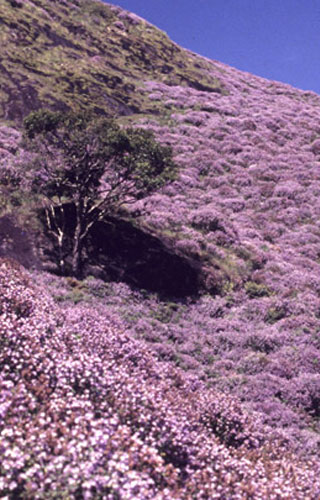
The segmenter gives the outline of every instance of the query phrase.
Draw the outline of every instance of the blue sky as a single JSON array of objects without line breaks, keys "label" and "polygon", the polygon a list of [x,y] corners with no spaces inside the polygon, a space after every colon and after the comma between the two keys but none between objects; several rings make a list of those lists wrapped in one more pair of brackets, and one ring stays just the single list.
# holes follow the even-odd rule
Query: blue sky
[{"label": "blue sky", "polygon": [[242,70],[270,79],[284,82],[305,90],[313,90],[320,94],[320,0],[119,0],[111,2],[139,15],[166,32],[176,43],[197,53],[228,64]]}]

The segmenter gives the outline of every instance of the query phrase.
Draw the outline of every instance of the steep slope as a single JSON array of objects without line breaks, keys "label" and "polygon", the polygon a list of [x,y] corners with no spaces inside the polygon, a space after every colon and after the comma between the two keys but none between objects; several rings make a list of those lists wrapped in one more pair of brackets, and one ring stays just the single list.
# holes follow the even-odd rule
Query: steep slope
[{"label": "steep slope", "polygon": [[[161,311],[161,305],[151,300],[141,317],[141,323],[132,325],[138,335],[148,337],[163,358],[175,360],[187,369],[199,372],[216,386],[236,394],[253,408],[262,411],[267,422],[285,427],[294,440],[298,435],[302,448],[318,454],[319,432],[320,345],[319,256],[320,241],[319,222],[320,213],[319,198],[319,140],[320,98],[313,93],[300,91],[285,85],[267,81],[220,65],[224,72],[221,81],[228,92],[226,96],[169,86],[156,82],[149,82],[149,93],[172,106],[171,122],[164,126],[155,121],[143,121],[145,126],[154,130],[160,139],[175,148],[177,161],[184,166],[180,179],[151,200],[147,221],[150,226],[176,234],[176,246],[194,256],[198,255],[209,268],[218,263],[227,277],[220,298],[204,297],[195,304],[165,317],[159,314],[160,322],[154,323],[154,311]],[[165,338],[167,349],[163,349]]]},{"label": "steep slope", "polygon": [[100,308],[72,307],[61,309],[47,296],[43,287],[36,286],[22,269],[6,260],[0,260],[0,451],[0,496],[12,499],[62,499],[67,498],[90,499],[202,499],[243,498],[276,500],[280,498],[319,499],[319,466],[315,461],[299,462],[283,447],[285,443],[273,439],[270,430],[245,413],[239,404],[213,391],[209,391],[195,377],[188,377],[168,364],[157,362],[143,344],[129,338],[110,314],[106,317]]},{"label": "steep slope", "polygon": [[42,107],[65,110],[91,107],[97,113],[123,115],[146,112],[159,112],[149,101],[136,94],[136,89],[142,86],[145,79],[154,79],[173,85],[184,85],[214,92],[221,92],[222,88],[218,78],[212,79],[208,72],[212,65],[204,61],[199,61],[169,40],[165,34],[139,18],[116,7],[106,5],[98,1],[70,0],[59,2],[44,0],[31,0],[23,1],[2,0],[0,8],[1,47],[0,76],[1,100],[0,117],[18,122],[30,111]]},{"label": "steep slope", "polygon": [[[17,152],[21,119],[30,110],[45,105],[54,109],[83,108],[88,106],[98,113],[119,114],[121,123],[142,126],[154,131],[159,140],[173,147],[176,161],[181,165],[179,180],[149,199],[141,225],[148,234],[170,243],[170,251],[200,263],[207,292],[215,290],[200,297],[158,297],[156,288],[132,289],[124,283],[106,283],[90,278],[81,282],[59,279],[53,286],[53,295],[62,303],[88,302],[91,306],[97,302],[122,318],[128,331],[149,343],[160,359],[174,362],[219,389],[239,397],[249,409],[259,411],[266,423],[284,428],[288,439],[301,454],[319,454],[320,378],[320,182],[320,97],[276,82],[271,82],[206,59],[179,48],[153,26],[121,9],[91,1],[57,2],[41,0],[20,2],[3,0],[0,7],[3,69],[0,76],[3,125],[0,129],[0,152],[5,161]],[[136,284],[137,267],[126,282]],[[111,262],[118,265],[122,254]],[[125,270],[135,267],[130,261]],[[139,211],[141,203],[132,208]]]}]

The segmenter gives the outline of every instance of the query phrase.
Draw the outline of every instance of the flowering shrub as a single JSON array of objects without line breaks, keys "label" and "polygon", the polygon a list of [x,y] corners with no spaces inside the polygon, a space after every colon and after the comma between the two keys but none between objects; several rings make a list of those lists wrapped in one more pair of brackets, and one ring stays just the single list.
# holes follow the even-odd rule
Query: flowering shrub
[{"label": "flowering shrub", "polygon": [[121,331],[120,326],[104,308],[66,307],[62,310],[46,295],[43,288],[35,287],[22,269],[3,259],[0,264],[1,317],[0,342],[0,436],[1,440],[0,493],[3,497],[44,499],[73,497],[82,498],[160,498],[272,498],[286,497],[316,499],[320,493],[319,467],[315,461],[301,462],[282,447],[287,443],[280,435],[276,437],[257,417],[250,417],[236,400],[208,389],[197,377],[188,375],[168,364],[157,362],[145,346]]}]

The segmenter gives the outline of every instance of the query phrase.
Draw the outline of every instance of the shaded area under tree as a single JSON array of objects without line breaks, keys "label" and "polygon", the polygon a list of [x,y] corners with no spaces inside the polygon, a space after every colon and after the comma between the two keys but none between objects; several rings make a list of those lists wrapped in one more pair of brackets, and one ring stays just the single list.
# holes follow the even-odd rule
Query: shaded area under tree
[{"label": "shaded area under tree", "polygon": [[204,280],[201,263],[182,255],[178,255],[165,241],[135,226],[129,221],[108,217],[105,221],[96,223],[92,229],[89,236],[87,250],[89,266],[99,270],[100,277],[108,280],[123,281],[133,286],[155,292],[164,297],[182,297],[198,295],[203,285]]},{"label": "shaded area under tree", "polygon": [[[106,281],[112,281],[125,282],[131,286],[159,294],[163,298],[181,298],[200,295],[199,294],[204,291],[214,294],[219,292],[219,280],[213,276],[208,280],[208,270],[204,268],[202,262],[185,255],[173,248],[172,242],[161,235],[156,235],[126,219],[113,216],[106,216],[103,220],[95,223],[90,230],[84,244],[83,276],[93,275]],[[64,207],[66,213],[68,240],[72,238],[74,232],[75,222],[74,206],[69,205]],[[52,263],[57,260],[56,255],[55,241],[52,240],[53,245],[45,249],[46,258],[52,262],[49,266],[53,272]],[[66,272],[72,274],[69,259],[66,253]]]},{"label": "shaded area under tree", "polygon": [[[84,275],[92,274],[107,281],[123,281],[134,287],[156,293],[163,298],[181,298],[195,296],[205,290],[214,294],[219,292],[219,285],[218,280],[216,288],[206,286],[206,274],[201,262],[178,253],[171,247],[169,242],[138,227],[130,221],[123,219],[108,217],[104,221],[96,223],[91,230],[86,242],[86,256],[84,270]],[[52,266],[55,259],[55,249],[48,243],[48,238],[41,238],[37,245],[37,251],[31,241],[37,236],[20,227],[18,223],[8,216],[3,216],[0,220],[0,256],[13,258],[27,268],[44,268],[53,272],[57,272],[56,266]],[[70,235],[73,230],[73,221],[72,206],[67,208]]]}]

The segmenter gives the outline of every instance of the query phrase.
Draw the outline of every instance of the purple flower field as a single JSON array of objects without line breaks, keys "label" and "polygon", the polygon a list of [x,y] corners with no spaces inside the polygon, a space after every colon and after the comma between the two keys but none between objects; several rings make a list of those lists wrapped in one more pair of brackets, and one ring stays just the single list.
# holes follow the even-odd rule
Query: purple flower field
[{"label": "purple flower field", "polygon": [[[114,7],[107,11],[95,2],[83,12],[85,2],[63,1],[54,20],[55,29],[72,6],[74,24],[85,14],[101,38],[109,18],[111,45],[116,58],[105,71],[117,71],[126,59],[128,75],[110,79],[113,86],[107,100],[113,111],[120,110],[119,125],[151,130],[161,144],[171,146],[180,172],[175,180],[148,197],[124,208],[126,221],[135,219],[136,236],[146,235],[163,242],[168,254],[193,263],[201,278],[201,286],[188,283],[197,293],[164,295],[156,285],[147,289],[120,278],[102,280],[98,273],[86,273],[84,279],[65,277],[37,268],[31,248],[21,248],[24,236],[21,221],[31,218],[34,200],[24,205],[11,187],[28,181],[19,168],[31,155],[20,148],[21,132],[9,120],[0,124],[0,212],[2,224],[12,219],[12,233],[0,237],[0,497],[8,500],[113,499],[319,500],[320,494],[320,95],[269,81],[173,47],[172,52],[182,64],[171,76],[161,72],[161,50],[167,46],[160,33],[154,54],[154,66],[145,64],[123,39],[150,41],[154,29],[138,17]],[[96,41],[88,57],[89,79],[105,58]],[[52,12],[47,1],[6,3],[6,11],[25,8],[30,17],[31,4]],[[86,44],[84,25],[74,32],[79,44]],[[81,98],[91,98],[88,89],[77,80]],[[54,43],[64,43],[60,56],[67,56],[68,40],[60,37]],[[32,231],[26,235],[39,234],[40,222],[32,221]],[[44,95],[47,75],[38,71]],[[12,250],[18,231],[21,253]],[[64,86],[58,88],[61,105]],[[30,265],[28,272],[16,260]],[[197,88],[198,69],[203,78]],[[135,56],[131,75],[130,54]],[[105,89],[95,97],[105,99]],[[178,280],[172,266],[172,281]],[[83,52],[83,45],[71,48]],[[148,252],[160,252],[158,245]]]},{"label": "purple flower field", "polygon": [[223,277],[222,293],[214,296],[208,294],[188,303],[163,303],[154,296],[146,297],[129,291],[120,309],[129,329],[137,338],[147,340],[161,359],[173,361],[187,371],[196,374],[215,388],[239,398],[248,409],[260,412],[264,422],[282,429],[302,455],[318,455],[320,448],[319,432],[320,400],[320,255],[319,206],[320,172],[319,142],[320,97],[313,93],[296,90],[288,85],[267,81],[214,62],[212,66],[212,77],[219,77],[229,94],[225,96],[217,93],[201,92],[189,88],[168,86],[158,82],[145,82],[143,92],[158,96],[172,112],[166,123],[145,119],[138,123],[154,131],[160,140],[174,147],[176,160],[183,168],[179,179],[149,200],[146,222],[151,228],[171,236],[176,249],[201,260],[206,269],[216,268]]},{"label": "purple flower field", "polygon": [[319,465],[316,460],[300,460],[294,457],[285,436],[264,425],[258,415],[248,415],[238,401],[207,387],[198,377],[186,373],[168,363],[157,361],[143,343],[134,340],[123,331],[115,318],[103,308],[92,308],[81,305],[58,307],[41,287],[35,286],[31,277],[14,263],[2,259],[0,264],[1,318],[0,385],[1,389],[0,412],[1,465],[0,488],[2,498],[125,498],[129,499],[214,498],[277,498],[317,499],[320,493]]}]

